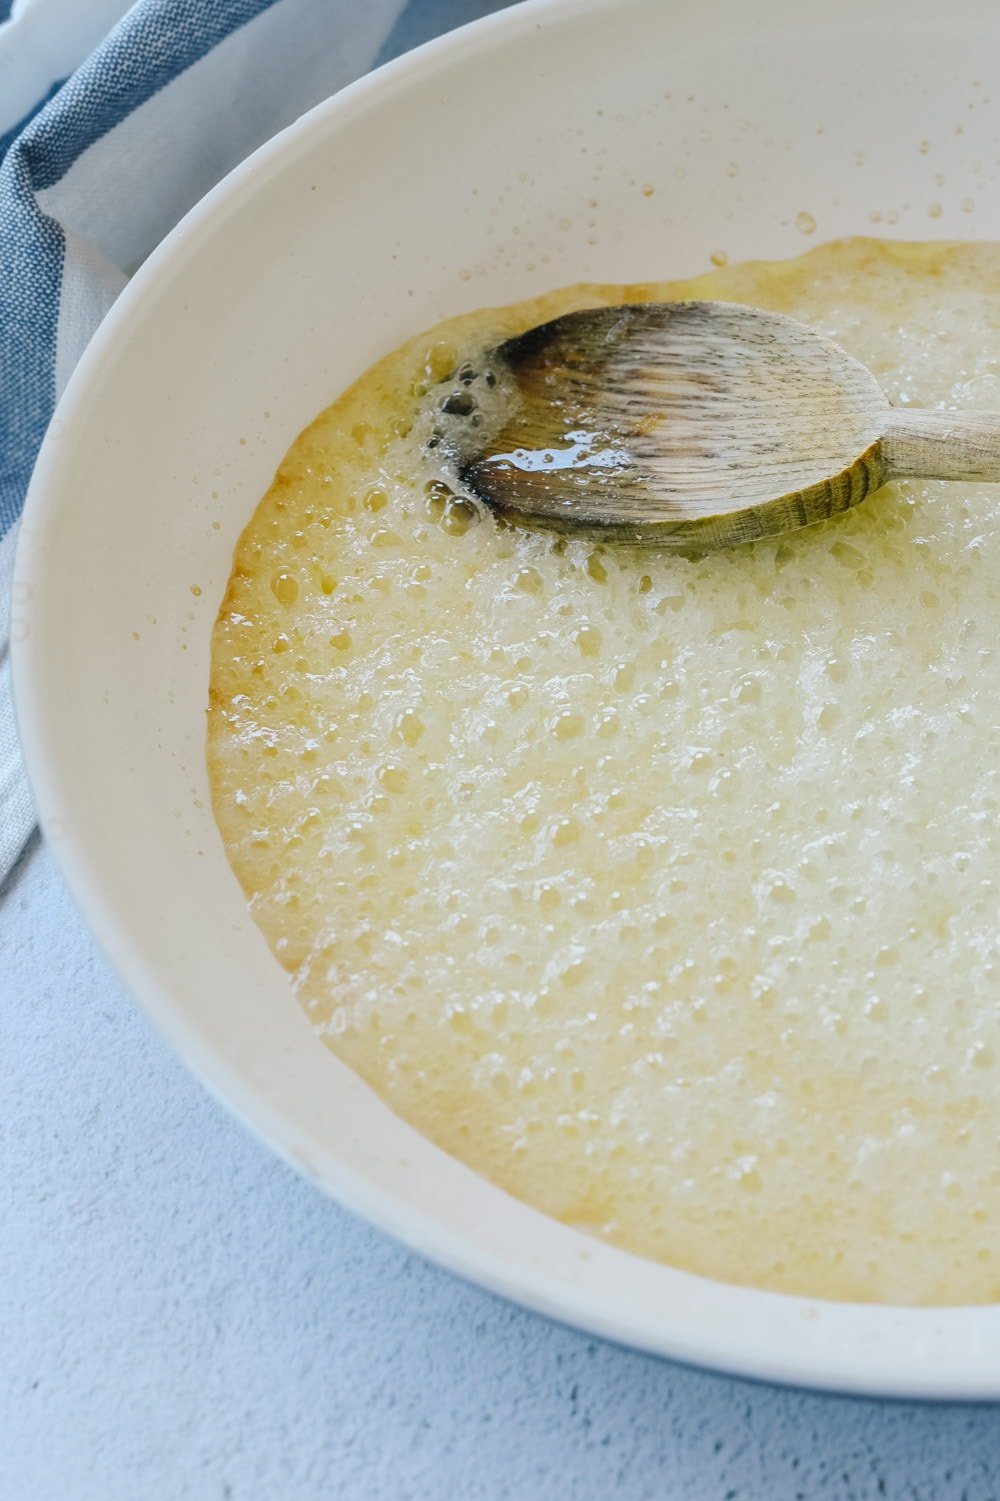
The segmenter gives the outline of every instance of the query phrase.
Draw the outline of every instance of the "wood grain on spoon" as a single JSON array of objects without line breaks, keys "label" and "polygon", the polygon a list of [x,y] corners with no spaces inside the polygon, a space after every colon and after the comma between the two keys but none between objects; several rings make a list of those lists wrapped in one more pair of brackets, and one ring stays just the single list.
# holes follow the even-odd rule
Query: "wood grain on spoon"
[{"label": "wood grain on spoon", "polygon": [[507,341],[495,353],[506,376],[510,402],[485,441],[471,424],[468,399],[445,407],[442,437],[458,459],[463,482],[491,506],[527,523],[671,546],[723,547],[806,526],[854,506],[889,479],[911,476],[1000,481],[1000,414],[894,410],[870,371],[831,341],[787,317],[738,304],[694,301],[605,307],[570,313]]}]

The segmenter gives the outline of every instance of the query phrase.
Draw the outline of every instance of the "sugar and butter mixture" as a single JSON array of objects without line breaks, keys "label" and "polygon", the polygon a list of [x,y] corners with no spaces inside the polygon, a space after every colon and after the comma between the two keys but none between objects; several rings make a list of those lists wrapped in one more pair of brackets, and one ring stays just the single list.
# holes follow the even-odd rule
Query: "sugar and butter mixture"
[{"label": "sugar and butter mixture", "polygon": [[872,368],[896,404],[1000,409],[1000,246],[901,246],[854,239],[786,263],[737,265],[683,284],[581,288],[443,324],[379,363],[296,440],[241,538],[213,640],[208,752],[216,818],[254,914],[324,1040],[404,1117],[441,1146],[537,1208],[633,1251],[721,1279],[816,1296],[922,1304],[998,1301],[1000,1291],[1000,487],[919,482],[889,486],[854,512],[800,533],[715,556],[674,556],[511,528],[447,488],[425,443],[428,406],[456,388],[467,353],[573,307],[643,298],[719,297],[788,312],[831,335]]}]

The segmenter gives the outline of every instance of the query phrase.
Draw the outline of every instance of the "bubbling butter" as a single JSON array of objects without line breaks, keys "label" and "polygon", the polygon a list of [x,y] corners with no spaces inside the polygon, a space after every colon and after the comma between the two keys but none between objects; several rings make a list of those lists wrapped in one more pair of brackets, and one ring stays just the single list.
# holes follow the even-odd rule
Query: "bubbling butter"
[{"label": "bubbling butter", "polygon": [[428,404],[462,385],[462,360],[513,333],[577,307],[649,298],[720,297],[789,313],[833,337],[873,370],[897,405],[1000,408],[1000,246],[900,246],[856,239],[819,248],[792,262],[728,267],[692,281],[628,287],[579,286],[532,302],[452,320],[377,364],[295,441],[241,538],[213,639],[208,751],[216,819],[253,913],[323,1039],[400,1114],[439,1145],[537,1209],[637,1253],[727,1281],[820,1297],[923,1305],[1000,1300],[1000,487],[915,482],[888,487],[851,513],[797,534],[710,556],[676,556],[510,528],[456,492],[425,448]]}]

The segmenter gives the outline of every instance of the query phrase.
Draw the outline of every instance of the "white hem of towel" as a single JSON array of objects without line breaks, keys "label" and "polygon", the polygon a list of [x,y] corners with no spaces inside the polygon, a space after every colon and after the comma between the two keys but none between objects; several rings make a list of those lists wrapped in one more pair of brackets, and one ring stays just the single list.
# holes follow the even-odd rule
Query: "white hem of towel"
[{"label": "white hem of towel", "polygon": [[35,825],[37,817],[21,755],[15,720],[9,648],[9,603],[12,589],[14,558],[18,529],[16,524],[0,542],[0,885],[12,868]]},{"label": "white hem of towel", "polygon": [[13,129],[51,90],[56,83],[72,74],[131,6],[132,0],[17,0],[7,21],[0,23],[0,135]]},{"label": "white hem of towel", "polygon": [[[38,206],[67,232],[90,244],[113,266],[131,274],[155,245],[208,190],[250,152],[323,99],[369,70],[404,8],[407,0],[368,0],[364,6],[317,4],[315,0],[280,0],[230,34],[86,149],[56,184],[37,193]],[[280,87],[248,89],[248,80],[265,77],[280,81]],[[117,180],[123,186],[116,199],[107,186]]]}]

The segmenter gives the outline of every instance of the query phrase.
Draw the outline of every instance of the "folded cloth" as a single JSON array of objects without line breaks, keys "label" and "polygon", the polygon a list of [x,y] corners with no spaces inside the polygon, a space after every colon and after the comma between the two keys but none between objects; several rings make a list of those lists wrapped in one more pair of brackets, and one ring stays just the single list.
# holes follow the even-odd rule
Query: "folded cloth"
[{"label": "folded cloth", "polygon": [[17,524],[30,472],[55,402],[92,333],[138,264],[197,199],[256,146],[336,89],[402,49],[498,8],[510,0],[271,0],[141,0],[130,7],[122,0],[13,0],[0,0],[0,882],[7,876],[35,821],[17,745],[8,660],[10,579]]}]

